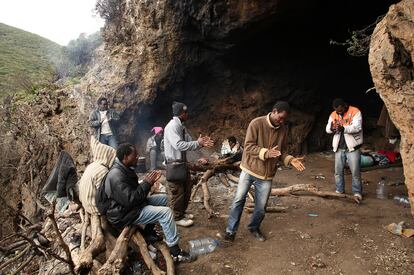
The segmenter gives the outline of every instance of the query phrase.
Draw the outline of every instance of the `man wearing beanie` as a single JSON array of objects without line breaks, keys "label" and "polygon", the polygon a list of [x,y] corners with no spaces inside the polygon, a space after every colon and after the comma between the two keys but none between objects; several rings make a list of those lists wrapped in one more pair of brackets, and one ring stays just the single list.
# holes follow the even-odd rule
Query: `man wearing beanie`
[{"label": "man wearing beanie", "polygon": [[[175,161],[186,160],[185,153],[187,151],[192,151],[200,149],[202,147],[213,147],[213,142],[210,137],[206,136],[202,137],[201,134],[197,140],[193,141],[186,128],[183,123],[188,120],[189,116],[187,107],[184,103],[178,102],[173,102],[172,107],[173,117],[165,128],[164,137],[165,157],[167,164]],[[192,185],[189,173],[185,181],[178,182],[168,181],[167,191],[168,191],[170,199],[170,207],[172,208],[177,225],[187,227],[193,225],[192,215],[187,215],[185,212],[188,206],[190,198]]]}]

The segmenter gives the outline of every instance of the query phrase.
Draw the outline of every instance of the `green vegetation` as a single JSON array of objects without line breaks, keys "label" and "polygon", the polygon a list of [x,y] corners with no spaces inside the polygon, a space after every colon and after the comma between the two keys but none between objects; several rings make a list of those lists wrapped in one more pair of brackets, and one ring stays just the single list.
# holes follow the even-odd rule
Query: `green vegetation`
[{"label": "green vegetation", "polygon": [[24,90],[29,87],[24,87],[29,85],[33,87],[37,80],[51,79],[55,71],[54,65],[53,67],[51,60],[55,60],[62,54],[62,47],[55,43],[39,36],[13,27],[0,23],[0,98],[7,94]]},{"label": "green vegetation", "polygon": [[30,97],[36,94],[36,90],[46,86],[60,78],[64,78],[70,83],[79,83],[79,79],[87,72],[88,66],[92,59],[94,51],[98,46],[102,44],[102,39],[99,32],[89,35],[81,34],[77,39],[71,40],[67,46],[63,47],[49,40],[32,33],[28,32],[0,23],[0,99],[8,94],[15,94],[20,97]]}]

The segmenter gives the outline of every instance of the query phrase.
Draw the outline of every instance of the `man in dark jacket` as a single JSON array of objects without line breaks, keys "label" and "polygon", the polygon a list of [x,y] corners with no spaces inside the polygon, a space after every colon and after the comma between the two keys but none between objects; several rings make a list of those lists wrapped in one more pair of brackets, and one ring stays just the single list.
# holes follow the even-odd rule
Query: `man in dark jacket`
[{"label": "man in dark jacket", "polygon": [[138,155],[135,147],[131,144],[121,144],[117,150],[117,158],[114,164],[108,173],[104,182],[105,192],[110,201],[110,205],[106,212],[106,216],[109,222],[116,227],[121,228],[133,224],[150,225],[158,221],[162,228],[173,259],[178,262],[191,260],[190,255],[179,248],[178,244],[179,236],[172,211],[168,206],[167,196],[163,194],[148,196],[151,186],[157,181],[160,176],[160,171],[153,171],[146,175],[142,183],[138,183],[138,178],[133,169],[137,164]]},{"label": "man in dark jacket", "polygon": [[120,120],[119,114],[114,110],[108,108],[108,101],[105,97],[100,97],[97,102],[99,108],[93,111],[92,111],[89,117],[89,126],[93,129],[96,139],[102,143],[110,146],[116,150],[118,143],[116,137],[116,133],[115,124]]}]

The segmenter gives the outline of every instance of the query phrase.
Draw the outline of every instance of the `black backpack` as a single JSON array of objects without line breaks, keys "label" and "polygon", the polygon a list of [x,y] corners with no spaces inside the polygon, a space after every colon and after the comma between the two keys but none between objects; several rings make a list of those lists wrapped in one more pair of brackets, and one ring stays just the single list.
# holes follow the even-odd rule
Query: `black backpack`
[{"label": "black backpack", "polygon": [[111,202],[110,198],[111,190],[110,186],[106,184],[106,178],[108,174],[109,173],[107,173],[102,180],[100,185],[97,189],[96,195],[95,198],[96,205],[98,210],[101,215],[106,215],[106,213],[110,206]]}]

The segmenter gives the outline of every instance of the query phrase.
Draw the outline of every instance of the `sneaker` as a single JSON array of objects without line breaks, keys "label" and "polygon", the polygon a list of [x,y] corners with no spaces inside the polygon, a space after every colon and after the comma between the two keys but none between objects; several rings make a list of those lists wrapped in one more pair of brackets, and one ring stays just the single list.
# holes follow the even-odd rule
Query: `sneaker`
[{"label": "sneaker", "polygon": [[172,258],[175,263],[186,262],[190,262],[194,260],[195,260],[196,257],[191,256],[189,253],[182,250],[180,248],[178,245],[173,245],[175,246],[168,248],[170,249],[170,253]]},{"label": "sneaker", "polygon": [[339,194],[343,194],[345,193],[337,190],[336,189],[335,193]]},{"label": "sneaker", "polygon": [[176,221],[176,225],[183,227],[188,227],[194,224],[193,220],[184,218],[181,219]]},{"label": "sneaker", "polygon": [[264,242],[266,239],[259,229],[254,230],[250,230],[249,228],[250,233],[259,241]]},{"label": "sneaker", "polygon": [[227,241],[233,242],[235,239],[235,232],[231,233],[230,233],[226,231],[224,233],[224,240]]},{"label": "sneaker", "polygon": [[184,217],[187,219],[193,219],[194,217],[194,215],[192,214],[186,214],[188,213],[184,214]]},{"label": "sneaker", "polygon": [[362,195],[358,193],[355,193],[354,196],[354,200],[358,203],[360,203],[362,200]]}]

